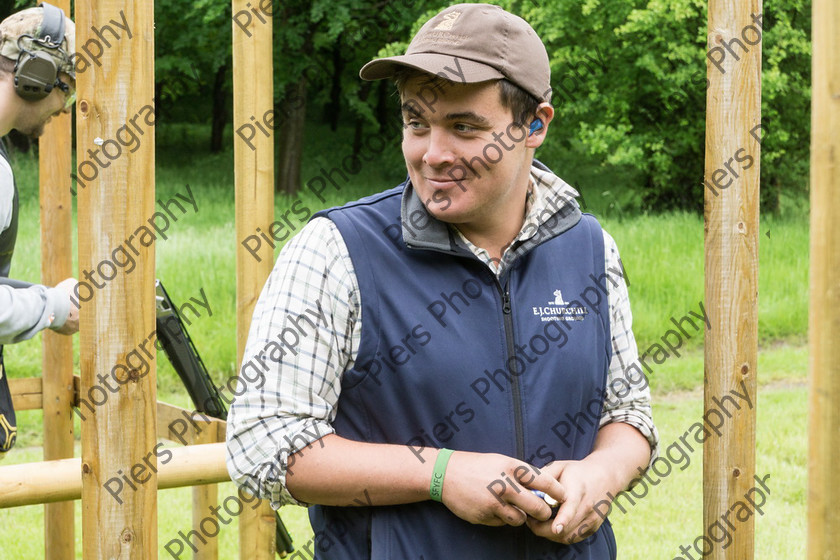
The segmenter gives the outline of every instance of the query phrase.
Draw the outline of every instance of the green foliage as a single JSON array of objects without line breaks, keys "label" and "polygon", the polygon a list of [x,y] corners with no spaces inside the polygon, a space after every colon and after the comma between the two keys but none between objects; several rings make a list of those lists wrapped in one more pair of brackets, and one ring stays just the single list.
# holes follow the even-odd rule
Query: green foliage
[{"label": "green foliage", "polygon": [[[706,2],[699,0],[664,0],[609,2],[590,0],[583,2],[547,2],[537,8],[523,3],[523,17],[530,21],[547,45],[552,67],[557,131],[544,149],[549,155],[571,150],[602,158],[605,165],[624,165],[642,172],[638,203],[641,208],[659,210],[673,208],[698,209],[702,207],[706,79]],[[762,202],[764,210],[777,211],[782,187],[802,190],[807,187],[810,79],[810,2],[802,1],[787,3],[771,0],[764,3],[766,12],[762,34],[763,72],[762,113],[766,136],[762,144]]]},{"label": "green foliage", "polygon": [[[640,210],[702,209],[704,185],[707,20],[705,0],[641,0],[532,3],[512,0],[495,2],[530,21],[547,46],[552,71],[553,103],[556,114],[553,128],[539,157],[548,162],[581,158],[600,161],[603,166],[636,171],[638,184],[628,202]],[[762,210],[778,213],[783,192],[807,190],[810,81],[810,2],[768,0],[765,5],[762,35],[763,63],[762,122]],[[401,53],[407,42],[395,42],[380,51],[380,56]],[[413,32],[432,14],[424,13],[413,26]]]},{"label": "green foliage", "polygon": [[[556,116],[548,140],[538,155],[546,162],[594,160],[605,168],[627,171],[624,182],[635,186],[619,204],[629,210],[701,209],[703,197],[705,132],[707,21],[705,0],[588,0],[581,2],[501,0],[497,3],[531,22],[547,46],[552,70]],[[428,18],[450,2],[438,0],[292,0],[274,4],[274,85],[278,108],[298,82],[306,85],[307,121],[329,122],[333,132],[340,121],[380,131],[384,118],[395,110],[387,87],[360,81],[357,70],[374,57],[401,54],[416,31]],[[762,210],[778,213],[783,196],[807,191],[810,84],[810,1],[766,0],[762,32],[763,70]],[[209,97],[214,73],[230,60],[231,10],[228,0],[197,0],[188,3],[160,0],[156,4],[157,82],[163,87],[164,101],[179,102],[177,117],[182,120],[200,120],[210,105],[200,100]]]},{"label": "green foliage", "polygon": [[[286,95],[286,86],[305,79],[310,92],[306,102],[325,107],[326,111],[350,110],[350,114],[376,126],[375,108],[378,101],[375,96],[368,96],[370,86],[363,83],[358,76],[359,69],[374,57],[382,46],[410,36],[411,26],[429,5],[435,5],[433,12],[448,4],[440,1],[408,0],[399,2],[376,0],[296,0],[282,3],[275,18],[275,83],[278,102]],[[330,98],[333,91],[340,91],[338,100]]]},{"label": "green foliage", "polygon": [[[172,117],[181,122],[210,122],[211,102],[215,74],[222,67],[229,67],[232,54],[231,35],[231,2],[223,0],[193,0],[189,2],[174,0],[155,0],[155,77],[159,106],[175,106]],[[229,91],[230,76],[226,82]]]}]

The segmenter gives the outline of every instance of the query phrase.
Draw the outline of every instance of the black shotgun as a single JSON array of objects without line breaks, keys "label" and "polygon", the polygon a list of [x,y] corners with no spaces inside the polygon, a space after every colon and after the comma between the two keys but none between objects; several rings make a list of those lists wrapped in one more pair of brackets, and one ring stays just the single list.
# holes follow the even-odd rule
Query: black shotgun
[{"label": "black shotgun", "polygon": [[[178,313],[177,308],[172,302],[160,280],[156,280],[156,321],[157,337],[169,360],[184,384],[196,408],[197,412],[223,420],[227,418],[227,410],[219,392],[208,372]],[[282,558],[294,551],[292,539],[279,514],[275,512],[276,518],[276,551]]]}]

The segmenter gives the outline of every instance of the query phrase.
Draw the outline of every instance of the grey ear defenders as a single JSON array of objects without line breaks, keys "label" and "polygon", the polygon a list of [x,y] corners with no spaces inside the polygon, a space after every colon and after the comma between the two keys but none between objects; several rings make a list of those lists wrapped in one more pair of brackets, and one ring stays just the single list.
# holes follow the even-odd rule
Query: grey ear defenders
[{"label": "grey ear defenders", "polygon": [[61,9],[46,3],[41,3],[44,12],[41,27],[38,37],[23,34],[18,40],[20,54],[16,63],[14,73],[14,83],[15,91],[24,99],[31,101],[37,101],[46,98],[58,82],[59,67],[53,57],[43,50],[27,50],[22,47],[20,41],[24,38],[28,38],[45,48],[61,50],[60,45],[64,39],[65,29],[65,15]]}]

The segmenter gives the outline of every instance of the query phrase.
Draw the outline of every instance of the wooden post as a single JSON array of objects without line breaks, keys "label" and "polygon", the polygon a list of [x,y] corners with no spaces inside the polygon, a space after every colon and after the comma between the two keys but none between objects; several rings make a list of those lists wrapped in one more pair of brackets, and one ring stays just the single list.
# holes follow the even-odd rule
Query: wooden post
[{"label": "wooden post", "polygon": [[813,13],[811,182],[810,275],[810,382],[808,536],[808,559],[815,560],[834,558],[840,548],[840,477],[837,472],[840,461],[840,418],[837,407],[840,396],[840,274],[840,157],[840,60],[837,53],[840,46],[840,4],[831,0],[814,0]]},{"label": "wooden post", "polygon": [[[218,484],[213,484],[194,486],[192,490],[193,494],[192,508],[193,512],[193,529],[199,533],[203,533],[200,524],[210,512],[210,507],[218,507]],[[195,444],[217,443],[219,440],[215,422],[205,422],[199,419],[193,419],[201,431],[196,430]],[[193,556],[193,560],[218,560],[218,537],[208,537],[206,544],[203,544]]]},{"label": "wooden post", "polygon": [[[148,226],[155,210],[154,54],[153,3],[145,0],[88,0],[76,3],[77,45],[100,40],[92,31],[124,18],[128,28],[117,41],[106,31],[110,46],[102,44],[102,57],[78,73],[77,142],[79,270],[92,272],[95,278],[80,285],[81,325],[80,341],[81,397],[95,407],[95,411],[79,406],[86,419],[82,423],[82,539],[84,560],[157,558],[157,554],[156,377],[155,360],[140,349],[154,344],[148,340],[155,327],[155,243],[162,243],[164,238],[137,231]],[[134,489],[125,484],[119,502],[103,486],[108,480],[123,474],[145,480]],[[114,251],[121,247],[133,253],[136,268],[114,266]],[[132,152],[119,141],[129,128],[140,139]]]},{"label": "wooden post", "polygon": [[[70,174],[72,170],[71,145],[71,115],[61,114],[49,123],[39,141],[40,219],[41,235],[41,283],[52,286],[67,278],[75,275],[72,270],[72,208]],[[73,411],[73,338],[44,330],[42,363],[43,377],[43,432],[44,460],[69,458],[74,456]],[[44,523],[45,537],[45,558],[60,560],[75,560],[75,533],[74,504],[70,501],[45,505]],[[55,5],[70,14],[70,0],[55,0]]]},{"label": "wooden post", "polygon": [[[710,0],[708,14],[708,75],[705,180],[705,306],[710,323],[705,335],[705,411],[720,410],[715,400],[735,392],[748,393],[752,407],[744,406],[724,419],[720,438],[713,433],[704,442],[704,528],[714,523],[755,485],[755,415],[756,393],[758,264],[761,91],[761,0]],[[733,543],[725,550],[706,537],[694,541],[695,552],[711,559],[748,560],[754,558],[754,516],[733,531]],[[728,170],[737,154],[742,160],[751,155],[754,164],[735,163],[734,173]]]},{"label": "wooden post", "polygon": [[[237,365],[241,362],[255,304],[273,265],[273,252],[267,251],[259,262],[238,241],[256,233],[257,228],[265,232],[273,221],[274,207],[273,135],[270,128],[263,126],[264,116],[273,110],[272,14],[262,10],[264,3],[251,10],[256,3],[245,0],[232,0],[233,14],[247,14],[248,18],[240,17],[233,24],[233,48],[234,130],[244,125],[253,126],[252,118],[268,131],[268,135],[256,130],[250,146],[237,136],[234,137],[237,259]],[[275,529],[274,514],[266,501],[257,509],[246,508],[240,516],[240,559],[273,560]]]}]

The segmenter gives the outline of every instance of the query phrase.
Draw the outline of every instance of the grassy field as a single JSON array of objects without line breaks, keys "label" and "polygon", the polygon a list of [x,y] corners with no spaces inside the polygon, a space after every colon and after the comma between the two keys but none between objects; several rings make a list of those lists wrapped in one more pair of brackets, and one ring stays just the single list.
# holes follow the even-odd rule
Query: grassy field
[{"label": "grassy field", "polygon": [[[801,201],[789,200],[781,216],[761,218],[759,315],[761,347],[758,371],[761,386],[758,399],[758,474],[770,474],[771,493],[763,515],[757,517],[756,558],[801,558],[805,534],[806,367],[808,237],[807,214]],[[233,175],[231,154],[210,155],[194,145],[195,129],[184,127],[168,131],[158,144],[157,198],[166,200],[190,186],[197,199],[198,212],[189,212],[170,228],[169,239],[157,241],[157,273],[176,302],[182,302],[204,290],[213,311],[212,317],[201,316],[188,328],[214,378],[220,382],[235,374],[235,303],[234,258],[237,245],[233,220]],[[614,204],[622,179],[617,171],[597,172],[575,169],[572,162],[551,162],[553,167],[589,178],[579,183],[590,211],[594,212],[617,241],[629,279],[635,331],[640,351],[661,339],[674,317],[679,319],[703,301],[703,217],[684,213],[629,216]],[[678,557],[680,544],[690,545],[702,533],[701,450],[695,450],[686,469],[673,472],[625,514],[615,511],[611,517],[618,535],[622,559],[670,559]],[[683,347],[684,352],[655,367],[650,379],[654,395],[654,415],[665,447],[679,437],[702,415],[702,333],[698,332]],[[34,282],[39,278],[38,204],[35,160],[24,156],[14,161],[22,196],[21,231],[12,276]],[[0,512],[0,560],[42,558],[43,525],[41,505]],[[390,165],[370,165],[333,192],[325,204],[307,191],[298,197],[312,212],[397,184],[405,174],[397,165],[399,154],[382,155]],[[159,531],[162,558],[170,557],[162,547],[181,530],[189,530],[189,489],[161,492]],[[19,447],[4,464],[40,460],[41,412],[21,412]],[[40,339],[7,348],[7,364],[12,377],[26,377],[40,374]],[[187,408],[189,398],[166,360],[158,361],[158,386],[161,399]],[[307,159],[303,178],[313,177],[335,157],[335,150],[315,130],[306,153],[323,154]],[[281,512],[300,545],[311,536],[304,509],[286,508]],[[221,558],[236,558],[236,521],[220,534]],[[279,216],[295,199],[278,197],[275,208]],[[220,485],[220,497],[233,494],[232,485]],[[77,544],[80,551],[80,522],[77,516]]]}]

